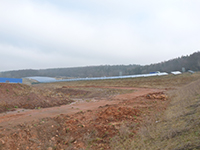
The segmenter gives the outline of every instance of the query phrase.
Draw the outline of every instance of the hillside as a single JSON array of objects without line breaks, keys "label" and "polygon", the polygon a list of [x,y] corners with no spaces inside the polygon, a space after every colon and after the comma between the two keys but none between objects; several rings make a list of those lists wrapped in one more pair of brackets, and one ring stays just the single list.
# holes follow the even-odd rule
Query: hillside
[{"label": "hillside", "polygon": [[184,67],[186,71],[191,70],[196,71],[200,71],[200,52],[196,52],[188,56],[184,56],[166,61],[160,63],[148,65],[146,66],[142,66],[135,69],[135,72],[138,68],[138,73],[147,73],[153,71],[157,71],[157,70],[161,71],[170,72],[176,70],[182,71],[183,66]]},{"label": "hillside", "polygon": [[47,69],[35,70],[29,69],[31,70],[18,70],[14,71],[2,72],[0,75],[0,77],[13,77],[18,78],[32,76],[39,76],[58,77],[62,76],[67,77],[91,77],[110,76],[118,76],[122,71],[123,75],[127,75],[131,73],[131,71],[135,69],[138,65],[127,65],[129,66],[123,65],[116,65],[114,66],[106,65],[104,66],[93,66],[83,67],[67,68],[63,68]]},{"label": "hillside", "polygon": [[159,63],[147,65],[146,66],[136,65],[116,65],[110,66],[112,65],[96,66],[79,67],[71,68],[60,68],[48,69],[34,70],[30,69],[26,70],[21,70],[2,72],[0,73],[0,77],[8,77],[19,78],[31,76],[41,76],[58,77],[62,76],[63,77],[67,77],[71,78],[76,77],[74,78],[81,77],[94,77],[109,76],[128,75],[139,74],[148,73],[153,71],[170,72],[176,70],[182,71],[183,66],[187,72],[187,70],[200,71],[200,52],[196,52],[188,56],[184,56]]},{"label": "hillside", "polygon": [[70,150],[79,149],[98,150],[102,149],[107,150],[119,150],[146,149],[150,150],[171,149],[177,150],[196,149],[200,148],[199,118],[200,110],[200,100],[199,96],[200,92],[200,73],[188,74],[187,73],[177,76],[170,75],[168,76],[158,76],[147,78],[134,78],[115,80],[65,82],[30,85],[32,86],[18,84],[4,83],[0,84],[0,106],[1,110],[0,119],[0,130],[1,134],[0,145],[0,149],[5,150],[12,149],[29,150],[33,149],[44,150],[58,150],[65,149]]}]

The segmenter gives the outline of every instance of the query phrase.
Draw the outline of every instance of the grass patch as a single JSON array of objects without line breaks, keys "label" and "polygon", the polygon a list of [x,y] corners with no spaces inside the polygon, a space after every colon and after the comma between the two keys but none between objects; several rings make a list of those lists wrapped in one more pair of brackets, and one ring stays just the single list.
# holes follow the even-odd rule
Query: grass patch
[{"label": "grass patch", "polygon": [[176,76],[172,75],[162,76],[146,77],[136,78],[118,79],[108,80],[103,80],[85,81],[80,81],[68,82],[50,83],[49,83],[45,85],[51,86],[55,86],[59,87],[66,86],[107,86],[126,87],[140,87],[159,88],[163,88],[180,87],[193,81],[199,80],[200,74],[199,72],[197,72],[193,74],[186,73]]}]

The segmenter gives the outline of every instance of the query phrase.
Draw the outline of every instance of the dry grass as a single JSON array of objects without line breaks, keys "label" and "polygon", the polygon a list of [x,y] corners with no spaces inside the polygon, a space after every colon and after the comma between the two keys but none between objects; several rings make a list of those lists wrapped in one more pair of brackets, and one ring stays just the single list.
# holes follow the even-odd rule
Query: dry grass
[{"label": "dry grass", "polygon": [[[176,89],[168,94],[171,100],[171,102],[167,110],[161,114],[157,114],[153,117],[146,118],[142,127],[138,130],[141,124],[140,120],[137,122],[132,121],[128,122],[124,121],[114,127],[113,126],[112,122],[119,122],[117,119],[113,121],[113,117],[107,118],[107,114],[101,121],[106,120],[110,121],[110,123],[103,124],[99,131],[96,127],[90,129],[90,131],[85,129],[87,128],[80,127],[80,122],[68,124],[71,128],[78,125],[69,135],[68,126],[66,126],[66,119],[72,120],[72,118],[65,117],[62,115],[53,119],[41,120],[46,122],[41,124],[40,121],[36,121],[30,128],[25,126],[16,132],[26,134],[24,129],[28,129],[32,132],[29,135],[42,139],[46,143],[45,147],[52,147],[56,150],[55,143],[62,143],[65,148],[67,143],[68,145],[67,149],[74,149],[74,144],[76,137],[81,138],[85,141],[86,149],[104,149],[102,143],[110,144],[111,149],[116,150],[126,150],[139,149],[143,150],[170,149],[200,149],[200,80],[198,80],[200,76],[199,72],[194,74],[185,74],[177,76],[172,76],[172,75],[160,77],[140,78],[133,79],[113,80],[68,82],[43,84],[34,85],[43,88],[60,88],[63,86],[78,86],[77,90],[82,90],[83,86],[118,86],[122,87],[128,86],[132,87],[169,88]],[[120,92],[128,92],[123,90],[117,90],[113,91],[109,89],[103,89],[99,88],[103,94],[108,96]],[[117,132],[111,136],[104,139],[105,135],[110,135],[104,129],[105,127],[109,127],[112,126],[112,130]],[[98,118],[95,112],[91,119],[94,124]],[[19,138],[21,134],[15,134],[18,136],[12,140],[20,141]],[[83,121],[89,120],[75,114],[78,119],[83,118]],[[59,132],[59,137],[57,141],[48,140],[57,137]],[[95,94],[97,95],[99,91],[92,90]],[[23,142],[22,146],[25,150],[25,145]],[[117,110],[114,114],[119,114]],[[99,120],[98,124],[102,125]],[[83,90],[91,90],[87,88]],[[92,125],[88,127],[94,127]],[[74,130],[80,128],[80,130]],[[29,141],[27,144],[31,144]],[[57,149],[61,149],[59,146]]]},{"label": "dry grass", "polygon": [[125,124],[122,124],[120,127],[119,131],[119,135],[118,135],[111,139],[111,146],[113,150],[120,150],[131,149],[131,144],[130,146],[131,140],[131,138],[129,138],[130,134],[133,134],[130,132],[130,128]]},{"label": "dry grass", "polygon": [[[54,83],[47,84],[47,86],[59,86],[57,87],[66,86],[105,86],[136,87],[159,88],[171,88],[175,90],[168,93],[171,100],[171,102],[167,110],[161,114],[157,114],[153,117],[146,118],[146,120],[143,126],[135,136],[134,134],[134,138],[130,138],[131,130],[129,126],[125,124],[121,127],[117,136],[113,137],[110,141],[110,146],[115,150],[130,150],[134,149],[145,150],[151,150],[172,149],[176,150],[189,149],[200,149],[200,79],[200,73],[190,74],[185,74],[175,76],[171,75],[158,77],[140,78],[121,79],[113,80],[87,81],[67,82],[63,82],[58,84]],[[93,139],[91,136],[89,139]]]},{"label": "dry grass", "polygon": [[162,114],[157,114],[152,118],[147,118],[144,125],[139,131],[135,139],[129,140],[131,139],[127,138],[121,143],[117,143],[112,149],[128,149],[157,150],[169,149],[172,150],[179,150],[192,149],[190,150],[200,149],[200,80],[191,83],[169,93],[167,94],[171,97],[171,102],[167,110]]},{"label": "dry grass", "polygon": [[[87,81],[77,81],[69,82],[51,83],[43,84],[42,86],[51,87],[51,86],[55,88],[55,87],[70,86],[111,86],[130,87],[138,87],[157,88],[163,88],[180,87],[186,84],[199,79],[200,77],[200,73],[188,74],[190,73],[186,73],[184,74],[175,76],[173,75],[163,76],[159,76],[144,78],[146,77],[136,78],[118,79],[109,80],[105,80]],[[41,85],[33,85],[35,86],[39,86]]]}]

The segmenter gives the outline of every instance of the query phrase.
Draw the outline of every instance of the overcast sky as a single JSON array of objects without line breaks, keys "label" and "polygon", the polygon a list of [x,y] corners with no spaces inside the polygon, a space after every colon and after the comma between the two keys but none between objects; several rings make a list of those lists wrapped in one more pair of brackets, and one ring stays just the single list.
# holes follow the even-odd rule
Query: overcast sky
[{"label": "overcast sky", "polygon": [[200,50],[200,8],[200,0],[0,0],[0,71],[24,69],[33,69],[56,68],[84,66],[104,65],[129,64],[140,64],[142,65],[156,63],[192,53]]}]

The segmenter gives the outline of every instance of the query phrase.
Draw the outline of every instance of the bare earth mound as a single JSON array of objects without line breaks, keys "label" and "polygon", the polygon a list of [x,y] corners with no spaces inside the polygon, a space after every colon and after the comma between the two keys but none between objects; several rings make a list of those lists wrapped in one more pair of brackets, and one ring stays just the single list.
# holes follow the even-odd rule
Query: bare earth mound
[{"label": "bare earth mound", "polygon": [[[0,132],[1,130],[0,148],[6,150],[11,149],[17,149],[22,150],[29,149],[33,150],[58,149],[56,150],[65,149],[112,149],[111,141],[121,142],[121,140],[116,138],[116,136],[128,135],[131,139],[135,137],[138,130],[145,117],[164,110],[169,102],[162,90],[156,89],[124,87],[120,89],[120,87],[86,87],[84,89],[90,88],[90,91],[82,89],[85,87],[71,89],[65,87],[52,89],[45,89],[27,86],[18,84],[14,85],[8,84],[1,84],[1,97],[6,103],[5,107],[9,107],[17,105],[22,108],[28,108],[43,107],[40,109],[20,111],[11,113],[4,113],[0,115]],[[82,98],[96,98],[89,101],[87,100],[67,105],[63,105],[59,107],[45,108],[45,106],[54,106],[71,102],[70,98]],[[121,91],[123,90],[128,90],[128,92]],[[6,96],[10,97],[6,100]],[[16,102],[18,100],[21,102]]]},{"label": "bare earth mound", "polygon": [[60,93],[57,91],[53,89],[41,89],[34,87],[22,84],[16,84],[0,83],[0,112],[6,112],[4,111],[14,110],[17,108],[24,108],[28,109],[43,108],[57,106],[58,106],[70,103],[74,101],[68,98],[67,94]]}]

